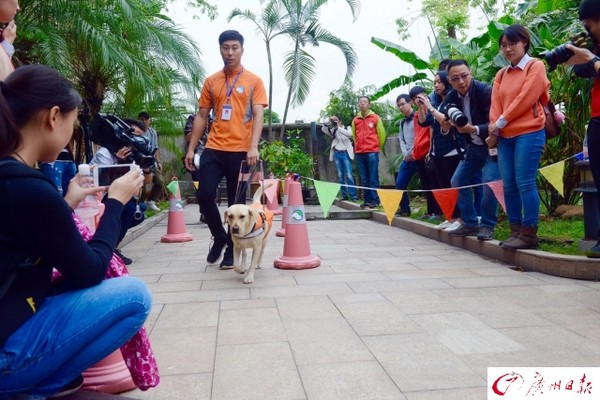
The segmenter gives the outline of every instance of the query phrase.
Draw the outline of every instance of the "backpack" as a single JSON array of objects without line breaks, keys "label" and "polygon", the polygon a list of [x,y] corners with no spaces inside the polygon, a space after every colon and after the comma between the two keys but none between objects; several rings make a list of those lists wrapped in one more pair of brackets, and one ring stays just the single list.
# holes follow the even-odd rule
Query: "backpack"
[{"label": "backpack", "polygon": [[[561,131],[561,127],[559,122],[557,122],[554,116],[556,109],[555,105],[550,98],[546,104],[542,104],[542,108],[545,116],[545,130],[546,140],[551,139],[559,135]],[[538,110],[535,103],[532,107],[532,111],[535,118],[537,118],[538,114]],[[502,79],[507,71],[508,67],[504,67],[500,82],[501,83]],[[526,68],[533,64],[530,61]]]}]

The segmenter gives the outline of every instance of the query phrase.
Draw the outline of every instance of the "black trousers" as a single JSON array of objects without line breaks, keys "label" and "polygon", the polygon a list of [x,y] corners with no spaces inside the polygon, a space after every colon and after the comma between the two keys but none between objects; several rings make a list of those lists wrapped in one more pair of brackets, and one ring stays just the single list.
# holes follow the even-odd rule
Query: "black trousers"
[{"label": "black trousers", "polygon": [[[595,186],[600,191],[600,118],[596,117],[591,119],[588,126],[587,135],[587,139],[589,158],[589,162]],[[600,213],[600,201],[598,201],[599,215]],[[599,228],[598,235],[600,239],[600,230]]]},{"label": "black trousers", "polygon": [[246,160],[246,152],[230,152],[211,149],[205,149],[201,156],[198,175],[199,181],[199,186],[196,192],[196,196],[205,221],[209,228],[212,235],[215,239],[223,239],[227,236],[228,244],[231,245],[231,240],[224,228],[222,216],[218,209],[215,199],[215,194],[221,180],[225,177],[227,185],[227,190],[228,206],[245,203],[246,186],[243,182],[239,190],[240,194],[236,200],[236,191],[238,191],[238,178],[240,170],[241,161]]}]

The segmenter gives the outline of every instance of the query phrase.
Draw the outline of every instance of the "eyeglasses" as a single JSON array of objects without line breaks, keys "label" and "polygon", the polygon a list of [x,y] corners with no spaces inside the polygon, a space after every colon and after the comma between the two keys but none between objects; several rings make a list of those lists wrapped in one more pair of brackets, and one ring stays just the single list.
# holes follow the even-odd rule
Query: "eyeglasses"
[{"label": "eyeglasses", "polygon": [[458,82],[462,80],[466,80],[470,75],[470,73],[464,73],[458,76],[454,76],[449,78],[450,81],[453,82]]},{"label": "eyeglasses", "polygon": [[508,48],[513,49],[516,47],[519,42],[510,42],[506,43],[502,43],[500,44],[500,48],[503,50],[507,50]]}]

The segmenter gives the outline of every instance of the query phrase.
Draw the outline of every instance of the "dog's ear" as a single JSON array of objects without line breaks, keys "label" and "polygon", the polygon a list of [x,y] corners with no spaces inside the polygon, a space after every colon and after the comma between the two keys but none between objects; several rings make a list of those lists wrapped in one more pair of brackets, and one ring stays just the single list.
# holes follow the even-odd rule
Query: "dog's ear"
[{"label": "dog's ear", "polygon": [[228,214],[228,210],[225,210],[224,213],[224,220],[223,225],[227,225]]},{"label": "dog's ear", "polygon": [[260,217],[259,211],[254,208],[249,208],[249,214],[251,221],[249,221],[249,224],[250,228],[259,221]]}]

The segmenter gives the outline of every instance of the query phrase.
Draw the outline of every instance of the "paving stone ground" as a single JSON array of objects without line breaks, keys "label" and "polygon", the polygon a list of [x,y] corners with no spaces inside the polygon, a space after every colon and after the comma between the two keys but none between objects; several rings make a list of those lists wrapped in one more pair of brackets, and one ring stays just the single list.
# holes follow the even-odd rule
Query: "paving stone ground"
[{"label": "paving stone ground", "polygon": [[167,232],[167,218],[123,247],[123,253],[135,260],[129,271],[147,282],[154,296],[154,305],[147,326],[162,375],[162,385],[146,392],[135,390],[121,395],[133,399],[289,400],[311,399],[407,399],[412,400],[485,399],[487,367],[560,367],[597,366],[600,354],[600,283],[515,271],[507,265],[440,242],[370,220],[311,220],[307,222],[311,251],[322,259],[320,268],[301,270],[280,270],[273,267],[273,260],[282,255],[284,239],[271,234],[262,269],[256,271],[254,285],[244,285],[241,275],[205,263],[210,234],[206,225],[198,223],[198,207],[192,204],[185,207],[186,227],[195,240],[185,243],[161,243],[159,238]]}]

